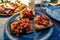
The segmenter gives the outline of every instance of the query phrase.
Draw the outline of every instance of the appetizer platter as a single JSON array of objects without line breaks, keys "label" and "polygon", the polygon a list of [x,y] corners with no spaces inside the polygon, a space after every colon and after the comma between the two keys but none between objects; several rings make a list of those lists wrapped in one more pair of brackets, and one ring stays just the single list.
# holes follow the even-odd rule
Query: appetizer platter
[{"label": "appetizer platter", "polygon": [[4,3],[0,4],[0,16],[10,16],[14,14],[23,10],[26,9],[26,5],[20,2],[15,2],[17,3],[11,2],[9,3]]},{"label": "appetizer platter", "polygon": [[15,14],[9,18],[9,19],[4,26],[5,26],[5,31],[8,37],[12,40],[28,40],[26,39],[30,40],[34,40],[37,39],[35,40],[39,39],[44,40],[49,38],[53,31],[53,23],[50,18],[45,15],[45,14],[35,11],[35,13],[31,10],[26,10],[28,9],[24,10],[23,9],[22,13],[20,12]]}]

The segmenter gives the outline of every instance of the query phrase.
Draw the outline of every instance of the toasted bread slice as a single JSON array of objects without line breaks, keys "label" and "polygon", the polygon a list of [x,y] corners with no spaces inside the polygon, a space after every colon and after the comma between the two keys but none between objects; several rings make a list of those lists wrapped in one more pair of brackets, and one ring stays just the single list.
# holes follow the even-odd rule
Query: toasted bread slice
[{"label": "toasted bread slice", "polygon": [[[20,12],[20,19],[29,18],[27,19],[33,20],[35,16],[35,12],[31,10],[29,10],[26,8]],[[31,11],[32,11],[32,14],[28,12]],[[26,14],[23,13],[26,12]],[[28,10],[28,11],[27,12],[27,10]],[[28,14],[27,15],[27,13],[28,13]]]},{"label": "toasted bread slice", "polygon": [[[53,21],[52,23],[51,19],[48,26],[40,25],[37,24],[35,22],[34,25],[35,30],[39,30],[48,28],[53,26]],[[34,22],[38,17],[40,16],[38,16],[34,18]]]},{"label": "toasted bread slice", "polygon": [[[18,20],[11,22],[10,27],[11,34],[12,33],[17,34],[16,31],[18,32],[17,29],[14,29],[13,24],[16,24],[20,21]],[[27,31],[26,34],[28,33],[32,33],[33,32],[32,27],[30,27],[30,31]],[[17,35],[23,34],[25,34],[23,32]],[[27,18],[26,20],[28,20]]]}]

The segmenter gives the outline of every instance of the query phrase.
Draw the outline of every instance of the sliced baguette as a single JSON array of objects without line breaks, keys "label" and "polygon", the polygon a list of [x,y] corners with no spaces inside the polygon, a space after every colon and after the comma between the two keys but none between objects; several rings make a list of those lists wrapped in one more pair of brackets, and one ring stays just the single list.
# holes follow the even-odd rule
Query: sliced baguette
[{"label": "sliced baguette", "polygon": [[[10,29],[11,33],[15,33],[16,34],[15,30],[16,31],[17,30],[13,28],[12,24],[14,23],[18,23],[19,20],[17,20],[10,23]],[[32,33],[33,31],[31,26],[30,28],[31,30],[25,33]],[[23,33],[22,32],[22,34],[23,34]]]},{"label": "sliced baguette", "polygon": [[[53,26],[53,23],[50,19],[50,22],[48,26],[40,25],[39,25],[35,23],[34,22],[34,26],[35,30],[39,30],[48,28]],[[38,19],[36,18],[40,17],[38,16],[34,18],[34,21]]]}]

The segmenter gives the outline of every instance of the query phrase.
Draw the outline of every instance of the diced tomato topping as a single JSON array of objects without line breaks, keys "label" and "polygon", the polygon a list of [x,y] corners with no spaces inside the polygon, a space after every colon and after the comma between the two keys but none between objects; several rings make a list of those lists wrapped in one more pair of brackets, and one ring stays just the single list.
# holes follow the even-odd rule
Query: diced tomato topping
[{"label": "diced tomato topping", "polygon": [[39,15],[44,19],[46,19],[46,16],[43,14]]},{"label": "diced tomato topping", "polygon": [[30,20],[28,19],[21,19],[23,20],[18,20],[18,23],[14,23],[12,24],[13,26],[12,27],[18,31],[14,31],[18,33],[21,31],[27,30],[25,31],[30,31],[31,30],[30,26],[31,28]]},{"label": "diced tomato topping", "polygon": [[22,22],[26,22],[26,20],[22,20]]},{"label": "diced tomato topping", "polygon": [[39,24],[42,24],[42,22],[39,22]]},{"label": "diced tomato topping", "polygon": [[28,23],[25,24],[26,27],[30,27],[31,25]]},{"label": "diced tomato topping", "polygon": [[17,29],[20,30],[21,29],[19,25]]},{"label": "diced tomato topping", "polygon": [[38,21],[41,21],[43,19],[38,19]]},{"label": "diced tomato topping", "polygon": [[35,23],[38,24],[38,21],[36,19]]},{"label": "diced tomato topping", "polygon": [[49,23],[50,22],[46,20],[46,16],[42,14],[41,14],[39,18],[37,19],[39,20],[35,20],[35,23],[41,25],[41,24],[47,26]]},{"label": "diced tomato topping", "polygon": [[31,10],[24,10],[23,13],[23,15],[27,15],[25,16],[29,18],[33,15],[33,11]]},{"label": "diced tomato topping", "polygon": [[49,23],[50,22],[47,21],[43,22],[43,25],[47,26]]},{"label": "diced tomato topping", "polygon": [[45,22],[47,20],[42,20],[42,22]]},{"label": "diced tomato topping", "polygon": [[27,23],[24,23],[20,24],[21,27],[25,27],[23,26]]},{"label": "diced tomato topping", "polygon": [[30,31],[30,27],[29,27],[25,30]]},{"label": "diced tomato topping", "polygon": [[13,28],[17,28],[17,26],[14,22],[12,25]]},{"label": "diced tomato topping", "polygon": [[34,13],[31,11],[30,9],[30,13]]}]

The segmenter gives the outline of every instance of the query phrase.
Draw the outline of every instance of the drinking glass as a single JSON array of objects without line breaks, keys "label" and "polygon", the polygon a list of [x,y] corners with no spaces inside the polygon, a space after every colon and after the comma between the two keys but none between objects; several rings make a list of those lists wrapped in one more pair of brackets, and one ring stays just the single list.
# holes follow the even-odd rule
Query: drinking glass
[{"label": "drinking glass", "polygon": [[29,9],[34,11],[35,5],[35,0],[29,0],[28,3],[28,5]]},{"label": "drinking glass", "polygon": [[50,1],[51,0],[40,0],[40,8],[42,8],[42,7],[46,9],[47,6],[48,8]]}]

